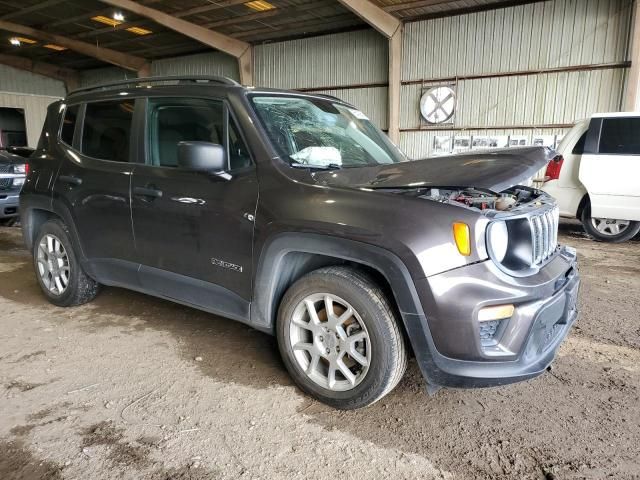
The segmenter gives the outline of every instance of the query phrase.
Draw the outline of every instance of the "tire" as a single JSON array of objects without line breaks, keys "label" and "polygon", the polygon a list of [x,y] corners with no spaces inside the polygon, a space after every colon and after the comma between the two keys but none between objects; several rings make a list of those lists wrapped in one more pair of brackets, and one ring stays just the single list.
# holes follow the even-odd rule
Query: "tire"
[{"label": "tire", "polygon": [[[591,208],[588,203],[582,211],[581,220],[583,227],[588,234],[597,241],[613,243],[621,243],[630,240],[640,232],[640,222],[634,221],[628,221],[628,226],[616,233],[615,230],[621,227],[614,228],[603,226],[600,231],[596,225],[600,222],[620,222],[619,220],[595,219],[591,218]],[[611,226],[620,225],[617,223],[611,224]]]},{"label": "tire", "polygon": [[[33,253],[34,266],[38,282],[46,298],[55,305],[65,307],[83,304],[93,300],[99,292],[100,285],[86,274],[81,266],[70,238],[68,227],[61,220],[53,219],[44,223],[39,231],[33,246]],[[59,283],[54,280],[57,275]]]},{"label": "tire", "polygon": [[[391,391],[401,379],[406,369],[408,356],[404,338],[390,303],[380,288],[369,275],[351,268],[334,266],[319,269],[302,277],[287,290],[280,304],[276,328],[279,349],[286,367],[295,382],[303,391],[334,408],[346,410],[361,408],[373,404]],[[334,315],[327,316],[327,295],[330,299]],[[313,323],[309,303],[316,312],[319,323]],[[342,329],[329,327],[334,321],[340,324]],[[334,383],[330,383],[332,366]],[[351,317],[346,310],[350,307],[352,311]],[[313,358],[319,356],[316,364]],[[350,371],[353,378],[348,377]]]}]

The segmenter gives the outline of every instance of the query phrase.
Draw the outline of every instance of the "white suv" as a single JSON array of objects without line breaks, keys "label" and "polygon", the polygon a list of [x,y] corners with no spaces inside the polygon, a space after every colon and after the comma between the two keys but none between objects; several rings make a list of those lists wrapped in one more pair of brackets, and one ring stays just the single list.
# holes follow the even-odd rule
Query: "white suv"
[{"label": "white suv", "polygon": [[557,199],[561,216],[580,219],[587,233],[597,240],[609,242],[622,242],[633,238],[640,230],[640,113],[615,113],[597,114],[576,124],[558,146],[558,155],[548,163],[541,189]]}]

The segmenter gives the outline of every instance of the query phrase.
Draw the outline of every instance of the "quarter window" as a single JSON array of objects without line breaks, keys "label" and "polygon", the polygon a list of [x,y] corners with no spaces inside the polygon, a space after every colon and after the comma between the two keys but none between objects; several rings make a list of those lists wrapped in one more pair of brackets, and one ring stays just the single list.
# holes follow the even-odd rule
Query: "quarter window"
[{"label": "quarter window", "polygon": [[640,117],[635,118],[609,118],[603,120],[600,138],[599,153],[603,154],[634,155],[640,155]]},{"label": "quarter window", "polygon": [[247,147],[240,134],[240,131],[232,117],[229,117],[229,162],[230,170],[234,170],[247,167],[251,165],[251,159]]},{"label": "quarter window", "polygon": [[79,105],[74,105],[66,108],[62,124],[60,136],[61,140],[67,145],[72,146],[73,142],[74,133],[79,109]]},{"label": "quarter window", "polygon": [[93,158],[122,162],[128,162],[131,130],[134,107],[134,101],[114,101],[87,103],[84,119],[81,149],[82,153]]}]

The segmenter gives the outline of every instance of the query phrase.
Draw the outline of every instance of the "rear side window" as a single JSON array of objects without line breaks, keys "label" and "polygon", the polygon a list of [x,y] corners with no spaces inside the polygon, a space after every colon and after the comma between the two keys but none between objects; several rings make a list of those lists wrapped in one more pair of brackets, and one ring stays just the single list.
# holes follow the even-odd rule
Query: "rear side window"
[{"label": "rear side window", "polygon": [[128,162],[131,130],[134,107],[134,101],[113,101],[89,103],[86,106],[83,128],[81,150],[83,154],[94,158],[122,162]]},{"label": "rear side window", "polygon": [[63,142],[71,147],[73,144],[73,140],[76,123],[77,118],[79,109],[79,105],[74,105],[66,108],[62,122],[62,125],[60,133],[60,137]]},{"label": "rear side window", "polygon": [[603,154],[622,155],[640,155],[640,117],[636,118],[615,118],[603,119],[600,137],[599,149],[599,153]]}]

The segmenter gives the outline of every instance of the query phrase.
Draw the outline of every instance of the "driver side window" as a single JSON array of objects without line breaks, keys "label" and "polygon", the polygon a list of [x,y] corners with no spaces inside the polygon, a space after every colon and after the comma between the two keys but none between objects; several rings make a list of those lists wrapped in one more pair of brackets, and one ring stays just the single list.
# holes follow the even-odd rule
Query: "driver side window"
[{"label": "driver side window", "polygon": [[201,141],[225,145],[224,130],[225,109],[222,101],[198,99],[162,99],[149,99],[148,118],[150,154],[150,161],[152,165],[166,167],[178,167],[178,143],[182,141]]}]

